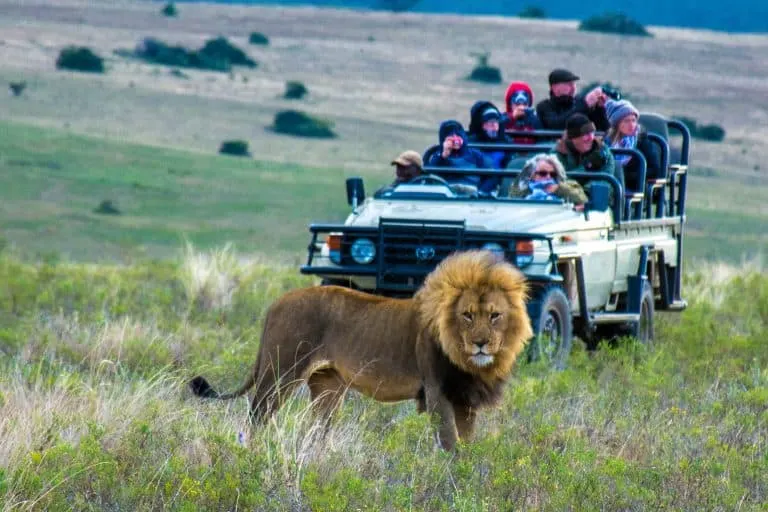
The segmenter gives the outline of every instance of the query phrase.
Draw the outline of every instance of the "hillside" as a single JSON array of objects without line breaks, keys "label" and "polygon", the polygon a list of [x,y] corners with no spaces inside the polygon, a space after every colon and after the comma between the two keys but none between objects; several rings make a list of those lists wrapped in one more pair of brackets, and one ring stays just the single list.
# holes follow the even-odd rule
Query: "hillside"
[{"label": "hillside", "polygon": [[[737,0],[729,3],[726,10],[720,2],[712,0],[679,0],[675,2],[660,0],[628,0],[619,4],[609,0],[596,0],[587,4],[563,0],[485,0],[481,2],[470,2],[455,0],[419,0],[410,11],[428,13],[453,13],[465,15],[491,15],[514,16],[527,6],[536,6],[544,9],[550,19],[580,19],[608,12],[623,12],[646,25],[697,28],[731,32],[768,32],[768,3],[757,0]],[[358,9],[379,8],[387,2],[379,0],[210,0],[218,3],[231,4],[257,4],[291,6],[307,5]],[[198,0],[180,0],[184,2],[195,2]]]},{"label": "hillside", "polygon": [[[4,125],[0,158],[5,235],[10,241],[44,252],[43,232],[54,248],[74,257],[95,257],[94,243],[109,247],[107,254],[128,254],[144,245],[149,255],[162,255],[186,233],[196,242],[218,244],[228,233],[244,248],[261,239],[267,252],[277,250],[303,257],[307,223],[314,221],[339,221],[344,215],[343,177],[354,175],[366,176],[369,191],[391,178],[390,160],[404,148],[424,149],[436,141],[436,126],[447,117],[467,122],[469,106],[479,97],[500,101],[506,84],[488,85],[463,80],[474,64],[473,52],[491,50],[491,64],[501,67],[505,80],[527,79],[539,97],[546,91],[546,75],[553,66],[567,65],[583,76],[583,82],[608,79],[623,86],[640,108],[722,124],[728,133],[723,144],[694,141],[686,255],[735,261],[767,251],[768,235],[765,231],[768,148],[768,59],[768,37],[726,35],[679,29],[658,29],[656,39],[633,40],[578,32],[574,23],[373,12],[186,4],[179,18],[162,17],[156,4],[137,1],[63,0],[59,2],[0,0],[0,83],[27,81],[23,96],[2,98]],[[132,48],[147,35],[192,48],[221,33],[259,62],[257,69],[237,68],[232,75],[186,69],[180,78],[170,68],[117,56],[112,51]],[[267,130],[277,110],[295,107],[331,119],[340,138],[321,141],[283,136]],[[107,58],[108,73],[101,76],[54,70],[59,50],[69,44],[86,44]],[[167,169],[196,173],[198,192],[185,195],[183,189],[148,189]],[[247,139],[256,162],[247,163],[214,156],[223,139]],[[126,211],[126,218],[94,221],[91,211],[103,199],[115,199]],[[302,102],[280,99],[287,80],[302,80],[311,92]],[[111,178],[109,169],[122,169],[131,180],[110,189],[108,182],[83,193],[85,183]],[[246,37],[255,30],[270,36],[269,47],[248,46]],[[238,186],[233,195],[203,196],[214,181],[222,182],[214,190]],[[267,188],[258,182],[269,168],[280,175]],[[40,177],[23,188],[16,176],[35,173]],[[184,151],[180,153],[129,146],[135,143]],[[40,227],[55,217],[60,228]],[[80,190],[68,190],[70,180],[80,181]],[[281,206],[270,196],[284,194]],[[97,139],[68,138],[83,133]],[[36,132],[19,124],[46,128]],[[51,160],[68,171],[49,167]],[[39,138],[58,142],[38,144]],[[186,183],[177,177],[176,188]]]}]

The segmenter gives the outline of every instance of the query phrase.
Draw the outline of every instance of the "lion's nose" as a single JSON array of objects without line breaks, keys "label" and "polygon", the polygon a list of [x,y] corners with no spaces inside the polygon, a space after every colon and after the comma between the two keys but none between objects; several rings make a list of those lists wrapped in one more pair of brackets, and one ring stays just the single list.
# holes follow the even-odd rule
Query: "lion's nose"
[{"label": "lion's nose", "polygon": [[473,342],[477,347],[481,349],[489,343],[490,342],[486,339],[479,339],[481,340],[476,340]]}]

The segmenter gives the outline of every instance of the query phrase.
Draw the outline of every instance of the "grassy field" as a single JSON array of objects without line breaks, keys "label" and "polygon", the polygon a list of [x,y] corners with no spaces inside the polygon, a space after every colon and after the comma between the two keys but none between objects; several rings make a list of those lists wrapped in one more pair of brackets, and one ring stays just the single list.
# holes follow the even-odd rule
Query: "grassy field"
[{"label": "grassy field", "polygon": [[536,365],[520,364],[506,389],[502,406],[481,416],[477,439],[453,456],[436,449],[429,418],[416,413],[413,404],[385,405],[351,394],[327,439],[320,438],[309,414],[306,392],[298,394],[265,429],[247,428],[247,401],[207,403],[192,397],[184,384],[192,374],[203,373],[225,389],[239,384],[254,361],[264,308],[285,290],[310,283],[291,268],[250,261],[232,252],[200,253],[191,250],[183,257],[163,262],[119,266],[47,263],[33,266],[8,255],[0,256],[0,496],[3,510],[463,510],[764,510],[768,497],[768,361],[764,338],[768,325],[768,280],[759,267],[737,269],[711,264],[685,277],[691,307],[680,315],[660,316],[655,347],[650,351],[627,341],[614,349],[603,348],[592,357],[576,346],[568,370],[554,373]]}]

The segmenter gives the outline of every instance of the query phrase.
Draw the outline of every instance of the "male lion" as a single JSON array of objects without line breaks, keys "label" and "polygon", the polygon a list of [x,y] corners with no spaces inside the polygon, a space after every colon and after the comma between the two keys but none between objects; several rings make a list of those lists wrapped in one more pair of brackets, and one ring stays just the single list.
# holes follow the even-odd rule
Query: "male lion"
[{"label": "male lion", "polygon": [[388,402],[416,399],[419,411],[436,412],[440,419],[439,440],[443,449],[452,450],[458,440],[472,437],[478,407],[496,405],[516,359],[533,333],[525,305],[527,286],[522,273],[490,252],[473,250],[453,254],[441,262],[412,299],[385,298],[335,286],[319,286],[287,292],[270,307],[266,317],[259,353],[251,375],[237,391],[220,395],[199,375],[189,383],[197,396],[225,399],[241,396],[256,384],[257,388],[251,407],[251,420],[262,421],[269,417],[298,383],[307,382],[314,405],[327,422],[340,404],[347,389],[352,388],[379,401]]}]

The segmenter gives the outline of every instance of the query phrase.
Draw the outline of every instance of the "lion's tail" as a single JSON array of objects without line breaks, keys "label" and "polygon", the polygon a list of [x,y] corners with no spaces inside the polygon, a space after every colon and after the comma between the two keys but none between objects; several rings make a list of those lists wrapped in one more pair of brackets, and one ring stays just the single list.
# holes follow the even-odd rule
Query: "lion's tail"
[{"label": "lion's tail", "polygon": [[244,384],[237,390],[229,393],[221,394],[212,387],[205,378],[201,376],[197,376],[192,379],[189,384],[192,391],[195,395],[204,398],[211,398],[223,400],[226,400],[242,396],[255,384],[255,377],[252,372],[251,374]]}]

